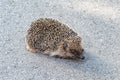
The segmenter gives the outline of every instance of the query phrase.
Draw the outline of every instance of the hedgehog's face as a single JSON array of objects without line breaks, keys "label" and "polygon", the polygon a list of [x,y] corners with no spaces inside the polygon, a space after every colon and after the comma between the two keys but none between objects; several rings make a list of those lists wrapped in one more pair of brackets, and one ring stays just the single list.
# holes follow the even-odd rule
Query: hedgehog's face
[{"label": "hedgehog's face", "polygon": [[62,46],[62,50],[64,54],[65,58],[78,59],[82,59],[86,58],[83,56],[83,52],[84,50],[81,45],[81,41],[79,40],[82,40],[77,38],[76,40],[76,38],[72,38],[70,39],[69,39],[63,42]]}]

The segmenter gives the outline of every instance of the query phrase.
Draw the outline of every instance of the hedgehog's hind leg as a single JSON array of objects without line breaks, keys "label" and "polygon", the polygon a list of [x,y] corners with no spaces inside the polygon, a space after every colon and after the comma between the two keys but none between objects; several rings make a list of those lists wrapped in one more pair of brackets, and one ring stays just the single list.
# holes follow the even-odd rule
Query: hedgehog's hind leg
[{"label": "hedgehog's hind leg", "polygon": [[26,49],[29,51],[35,53],[39,52],[39,50],[37,49],[31,48],[28,43],[27,39],[25,37]]},{"label": "hedgehog's hind leg", "polygon": [[27,50],[31,52],[36,53],[40,51],[38,49],[30,48],[30,46],[26,45]]}]

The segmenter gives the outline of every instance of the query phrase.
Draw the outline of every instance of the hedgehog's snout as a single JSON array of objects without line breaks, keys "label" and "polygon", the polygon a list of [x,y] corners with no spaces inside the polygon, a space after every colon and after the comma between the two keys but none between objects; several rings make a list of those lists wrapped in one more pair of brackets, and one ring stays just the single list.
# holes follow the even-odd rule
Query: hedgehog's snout
[{"label": "hedgehog's snout", "polygon": [[[85,56],[82,56],[81,59],[82,60],[86,59],[85,58]],[[83,54],[84,50],[83,48],[82,50],[82,54]]]},{"label": "hedgehog's snout", "polygon": [[73,55],[74,55],[75,58],[78,59],[84,60],[85,59],[85,55],[84,57],[83,54],[84,49],[80,50],[82,51],[80,52],[75,49],[70,49],[70,53]]}]

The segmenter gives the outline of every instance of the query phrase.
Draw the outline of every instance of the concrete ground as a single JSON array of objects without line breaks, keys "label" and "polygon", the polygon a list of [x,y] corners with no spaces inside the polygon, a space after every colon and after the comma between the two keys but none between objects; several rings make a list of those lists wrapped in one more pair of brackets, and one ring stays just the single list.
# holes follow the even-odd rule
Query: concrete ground
[{"label": "concrete ground", "polygon": [[[0,0],[0,80],[120,80],[120,0]],[[34,54],[26,50],[25,45],[24,39],[26,34],[27,29],[28,29],[31,22],[44,17],[49,17],[57,19],[62,22],[67,24],[71,26],[71,28],[75,30],[82,38],[82,44],[85,50],[85,54],[86,58],[84,61],[78,61],[59,59],[40,54]]]}]

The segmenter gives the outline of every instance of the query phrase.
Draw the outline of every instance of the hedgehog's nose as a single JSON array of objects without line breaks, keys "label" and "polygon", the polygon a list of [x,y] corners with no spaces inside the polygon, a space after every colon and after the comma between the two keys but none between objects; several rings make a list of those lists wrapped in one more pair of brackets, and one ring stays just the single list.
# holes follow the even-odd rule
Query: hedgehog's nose
[{"label": "hedgehog's nose", "polygon": [[80,59],[84,60],[86,58],[84,56]]},{"label": "hedgehog's nose", "polygon": [[85,49],[82,49],[82,53],[84,50]]}]

